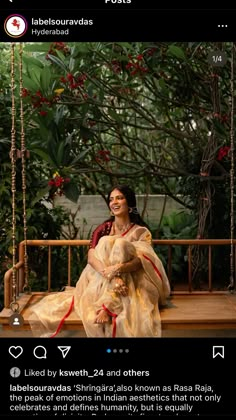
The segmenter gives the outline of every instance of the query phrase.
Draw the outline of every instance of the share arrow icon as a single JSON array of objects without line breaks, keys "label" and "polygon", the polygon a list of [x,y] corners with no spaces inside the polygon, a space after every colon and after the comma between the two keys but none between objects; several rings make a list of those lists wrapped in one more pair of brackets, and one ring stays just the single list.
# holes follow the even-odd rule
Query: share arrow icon
[{"label": "share arrow icon", "polygon": [[57,348],[61,351],[62,355],[63,359],[64,358],[66,357],[68,353],[71,348],[71,346],[57,346]]}]

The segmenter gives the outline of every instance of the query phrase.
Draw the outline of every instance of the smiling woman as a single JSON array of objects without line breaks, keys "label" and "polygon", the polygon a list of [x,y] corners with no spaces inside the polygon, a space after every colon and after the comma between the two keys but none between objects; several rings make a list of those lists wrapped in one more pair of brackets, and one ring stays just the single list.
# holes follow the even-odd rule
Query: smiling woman
[{"label": "smiling woman", "polygon": [[40,324],[44,330],[44,336],[55,336],[61,329],[64,321],[73,310],[82,321],[88,337],[161,337],[161,326],[159,310],[159,305],[164,305],[170,293],[170,285],[161,261],[153,250],[151,233],[139,214],[136,205],[136,198],[132,189],[125,185],[117,185],[109,192],[107,200],[111,213],[111,217],[96,228],[91,237],[88,254],[88,262],[79,279],[75,288],[67,288],[65,292],[49,295],[33,307],[30,321],[33,333],[37,333],[35,326]]}]

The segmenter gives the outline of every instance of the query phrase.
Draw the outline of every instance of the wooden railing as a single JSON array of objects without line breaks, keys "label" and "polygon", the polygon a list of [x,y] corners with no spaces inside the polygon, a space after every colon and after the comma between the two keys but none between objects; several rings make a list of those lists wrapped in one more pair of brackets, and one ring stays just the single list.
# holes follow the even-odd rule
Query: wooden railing
[{"label": "wooden railing", "polygon": [[[212,292],[212,286],[213,282],[212,275],[212,247],[221,245],[226,246],[230,246],[232,242],[234,249],[234,267],[236,267],[236,240],[231,241],[230,239],[204,239],[200,240],[194,239],[183,239],[179,240],[175,239],[167,240],[163,240],[153,239],[153,245],[163,246],[167,246],[168,248],[167,274],[171,283],[172,280],[172,247],[177,245],[180,246],[188,246],[187,256],[188,254],[188,291],[189,293],[193,292],[192,281],[192,274],[193,270],[192,265],[192,248],[195,246],[208,246],[208,292]],[[89,246],[89,240],[27,240],[26,247],[48,247],[48,292],[52,291],[51,290],[52,255],[52,247],[59,246],[68,246],[67,284],[71,286],[71,274],[72,258],[71,247]],[[24,287],[25,283],[24,278],[24,273],[25,269],[24,265],[25,243],[23,240],[19,245],[19,262],[15,265],[16,277],[16,288],[17,296],[24,291]],[[4,280],[4,304],[5,308],[9,308],[12,298],[12,281],[13,267],[5,273]]]},{"label": "wooden railing", "polygon": [[187,252],[188,270],[188,292],[192,292],[193,287],[192,284],[192,276],[193,272],[192,261],[192,251],[193,247],[200,246],[208,246],[208,291],[212,292],[213,279],[212,278],[212,246],[229,246],[233,245],[233,251],[234,259],[233,263],[234,273],[234,284],[236,284],[236,274],[235,270],[236,264],[236,240],[231,241],[230,239],[176,239],[160,240],[154,239],[153,243],[160,246],[168,246],[168,254],[167,269],[167,273],[170,283],[172,283],[172,247],[177,245],[178,246],[188,246]]}]

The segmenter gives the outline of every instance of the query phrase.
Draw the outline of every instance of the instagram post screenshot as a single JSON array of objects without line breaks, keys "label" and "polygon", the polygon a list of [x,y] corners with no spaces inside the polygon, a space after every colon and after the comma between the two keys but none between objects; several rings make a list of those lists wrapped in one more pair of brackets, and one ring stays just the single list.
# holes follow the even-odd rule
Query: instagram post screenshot
[{"label": "instagram post screenshot", "polygon": [[235,229],[236,217],[235,188],[236,166],[235,134],[236,49],[234,27],[236,10],[215,9],[156,8],[146,0],[89,0],[78,6],[67,4],[57,8],[50,1],[31,4],[25,0],[3,0],[1,5],[0,34],[0,345],[2,388],[1,417],[57,416],[184,417],[236,417],[234,377],[236,344],[236,246]]}]

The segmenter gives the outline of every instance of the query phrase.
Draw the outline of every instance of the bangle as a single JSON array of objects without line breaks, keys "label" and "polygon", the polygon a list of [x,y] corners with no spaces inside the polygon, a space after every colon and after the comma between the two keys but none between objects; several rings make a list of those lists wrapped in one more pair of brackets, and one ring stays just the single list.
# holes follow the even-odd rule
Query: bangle
[{"label": "bangle", "polygon": [[106,273],[106,268],[105,268],[99,272],[101,273],[101,274],[109,280],[114,277],[116,276],[120,277],[121,274],[120,269],[122,264],[119,264],[118,268],[116,269],[118,270],[114,270],[107,274]]},{"label": "bangle", "polygon": [[121,271],[120,270],[122,266],[122,263],[120,263],[118,269],[116,271],[116,275],[119,276],[121,275]]}]

